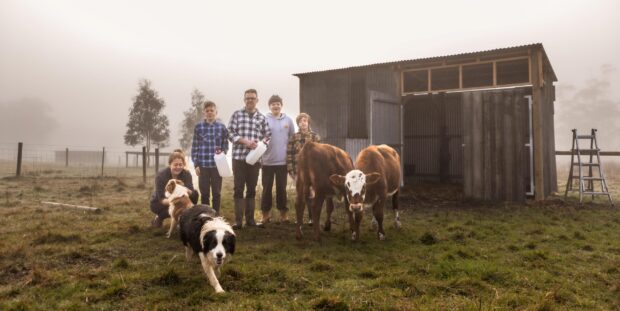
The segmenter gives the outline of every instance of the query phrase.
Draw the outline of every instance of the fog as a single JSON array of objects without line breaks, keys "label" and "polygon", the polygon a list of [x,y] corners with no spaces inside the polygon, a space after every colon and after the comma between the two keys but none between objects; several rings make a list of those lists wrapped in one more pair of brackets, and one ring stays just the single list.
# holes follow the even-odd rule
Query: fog
[{"label": "fog", "polygon": [[620,151],[620,119],[620,98],[612,95],[612,77],[618,70],[612,66],[607,64],[600,67],[599,74],[580,85],[563,84],[556,89],[556,147],[565,150],[570,150],[572,141],[572,129],[577,129],[580,135],[590,134],[591,128],[596,128],[600,149],[612,151]]},{"label": "fog", "polygon": [[261,1],[249,2],[177,1],[24,1],[2,0],[0,7],[0,143],[23,141],[33,144],[123,147],[123,136],[132,99],[137,93],[139,79],[151,79],[153,87],[166,102],[165,112],[171,124],[171,147],[177,147],[182,113],[189,108],[192,89],[197,88],[220,107],[219,116],[226,122],[234,110],[242,107],[243,90],[255,87],[259,92],[259,109],[267,111],[267,98],[275,92],[284,98],[284,112],[295,116],[299,111],[298,80],[293,73],[477,51],[542,42],[557,75],[556,138],[558,149],[568,149],[570,129],[577,126],[581,131],[598,126],[603,149],[620,149],[618,118],[620,52],[619,19],[620,5],[615,1],[531,1],[508,2],[498,1],[434,1],[424,4],[412,1],[389,1],[364,3],[357,1]]}]

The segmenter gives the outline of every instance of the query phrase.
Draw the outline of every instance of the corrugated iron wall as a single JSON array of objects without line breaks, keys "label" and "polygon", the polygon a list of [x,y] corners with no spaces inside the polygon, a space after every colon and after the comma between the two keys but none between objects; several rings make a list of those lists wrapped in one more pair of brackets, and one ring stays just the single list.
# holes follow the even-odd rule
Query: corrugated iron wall
[{"label": "corrugated iron wall", "polygon": [[[375,68],[362,70],[337,72],[329,72],[300,77],[300,112],[306,112],[310,114],[313,120],[312,129],[321,135],[323,142],[337,146],[349,152],[352,158],[356,157],[358,152],[369,145],[370,108],[369,99],[369,90],[376,90],[380,91],[396,98],[400,98],[398,91],[398,75],[389,68]],[[379,123],[384,119],[375,117]]]},{"label": "corrugated iron wall", "polygon": [[405,176],[412,176],[418,179],[428,179],[437,180],[442,179],[454,181],[462,180],[463,167],[462,138],[462,106],[460,94],[441,94],[421,96],[410,96],[405,101],[403,123]]}]

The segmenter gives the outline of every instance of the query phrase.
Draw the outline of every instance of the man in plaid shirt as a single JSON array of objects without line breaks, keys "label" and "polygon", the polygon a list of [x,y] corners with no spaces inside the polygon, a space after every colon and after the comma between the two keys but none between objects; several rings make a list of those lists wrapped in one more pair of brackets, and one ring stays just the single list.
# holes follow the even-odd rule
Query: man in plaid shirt
[{"label": "man in plaid shirt", "polygon": [[[234,190],[235,222],[234,229],[240,229],[242,225],[243,216],[245,212],[246,226],[257,226],[254,217],[256,188],[260,166],[258,162],[251,166],[244,161],[249,152],[257,147],[257,143],[262,140],[266,141],[270,139],[271,133],[265,117],[256,107],[258,100],[257,91],[254,89],[247,89],[244,94],[245,107],[234,112],[230,119],[228,127],[230,141],[233,142],[233,146],[232,153],[233,157],[232,166],[234,178]],[[244,188],[246,191],[244,199]]]},{"label": "man in plaid shirt", "polygon": [[[209,205],[219,214],[220,210],[222,179],[217,170],[214,159],[214,155],[221,152],[226,153],[229,147],[228,140],[228,131],[225,125],[216,119],[217,113],[217,108],[214,102],[208,101],[203,104],[203,112],[204,120],[200,122],[195,126],[191,152],[192,160],[195,166],[195,171],[199,178],[199,188],[201,195],[201,203]],[[209,204],[210,194],[213,194],[212,204]]]}]

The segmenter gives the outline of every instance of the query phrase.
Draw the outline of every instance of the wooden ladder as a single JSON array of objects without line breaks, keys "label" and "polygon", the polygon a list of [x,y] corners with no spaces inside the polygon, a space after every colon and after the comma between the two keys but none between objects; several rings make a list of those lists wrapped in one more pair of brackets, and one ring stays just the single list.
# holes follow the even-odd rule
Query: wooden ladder
[{"label": "wooden ladder", "polygon": [[[597,129],[592,129],[590,135],[578,135],[576,129],[573,129],[573,139],[571,151],[571,164],[567,183],[566,187],[565,198],[567,197],[569,191],[578,191],[580,204],[582,203],[583,195],[591,195],[593,200],[595,195],[603,195],[607,196],[609,201],[612,206],[614,205],[604,175],[600,158],[600,150],[597,143],[596,135]],[[590,140],[590,145],[589,149],[581,149],[579,146],[579,140]],[[600,181],[601,185],[601,191],[596,191],[593,184]],[[573,180],[579,179],[578,189],[573,189]],[[582,156],[589,157],[587,162],[582,162]],[[574,167],[578,167],[578,175],[574,174]],[[598,176],[592,174],[596,171],[592,168],[598,168]],[[583,168],[587,168],[587,175],[584,175]],[[575,156],[577,161],[575,163]]]}]

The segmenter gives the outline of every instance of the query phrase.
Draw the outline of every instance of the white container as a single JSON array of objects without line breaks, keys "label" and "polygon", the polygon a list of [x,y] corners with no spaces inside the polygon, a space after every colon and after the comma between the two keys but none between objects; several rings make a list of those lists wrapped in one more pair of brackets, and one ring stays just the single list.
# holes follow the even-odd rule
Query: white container
[{"label": "white container", "polygon": [[226,154],[222,152],[223,153],[216,154],[215,153],[214,158],[218,172],[221,177],[228,177],[232,176],[232,171],[229,164],[227,160]]},{"label": "white container", "polygon": [[246,157],[246,163],[253,165],[260,159],[267,149],[267,145],[262,141],[261,141],[257,143],[257,147],[249,152],[249,153]]}]

